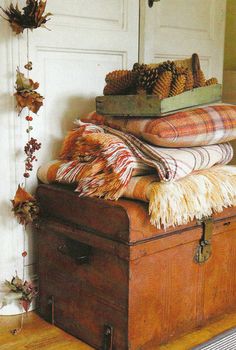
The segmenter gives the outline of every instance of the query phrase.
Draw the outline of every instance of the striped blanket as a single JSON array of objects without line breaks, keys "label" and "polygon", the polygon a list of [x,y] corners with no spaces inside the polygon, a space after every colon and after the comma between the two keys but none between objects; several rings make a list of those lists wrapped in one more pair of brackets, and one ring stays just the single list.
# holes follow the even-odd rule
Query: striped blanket
[{"label": "striped blanket", "polygon": [[[126,187],[120,195],[127,198],[149,202],[149,208],[150,220],[152,224],[159,228],[185,224],[194,219],[200,219],[213,213],[219,213],[226,207],[236,205],[236,166],[216,166],[210,169],[198,171],[178,181],[172,182],[158,182],[157,175],[136,176],[131,178]],[[38,177],[41,182],[46,183],[53,183],[58,182],[57,177],[58,172],[62,165],[66,164],[66,161],[61,161],[55,160],[41,166],[38,171]]]},{"label": "striped blanket", "polygon": [[167,182],[180,179],[190,174],[194,171],[209,168],[215,165],[223,165],[228,163],[232,159],[233,153],[232,147],[228,143],[202,147],[172,149],[155,147],[141,141],[134,136],[110,128],[106,126],[101,127],[87,123],[88,124],[78,121],[78,128],[70,132],[65,139],[63,145],[61,152],[61,156],[62,162],[57,170],[56,181],[64,183],[78,183],[77,190],[81,196],[94,196],[103,197],[107,199],[116,199],[120,197],[130,180],[132,176],[148,173],[155,173],[159,181]]},{"label": "striped blanket", "polygon": [[95,196],[113,200],[124,196],[149,202],[149,208],[151,216],[151,222],[158,227],[166,227],[186,223],[194,217],[199,218],[214,211],[221,211],[223,207],[236,204],[236,168],[224,165],[230,161],[233,155],[232,147],[228,143],[217,145],[179,149],[155,147],[141,141],[134,136],[103,126],[102,127],[88,123],[78,122],[78,127],[72,131],[68,133],[64,141],[59,159],[50,162],[40,167],[38,171],[38,178],[45,183],[53,183],[76,184],[76,190],[79,196]]}]

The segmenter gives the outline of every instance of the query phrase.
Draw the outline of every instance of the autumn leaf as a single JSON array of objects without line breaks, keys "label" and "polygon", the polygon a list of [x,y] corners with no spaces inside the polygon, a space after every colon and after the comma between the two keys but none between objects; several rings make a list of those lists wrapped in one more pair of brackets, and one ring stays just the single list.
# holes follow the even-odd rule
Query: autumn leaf
[{"label": "autumn leaf", "polygon": [[7,17],[2,17],[9,22],[11,27],[13,31],[17,34],[23,33],[24,29],[30,29],[32,30],[42,26],[45,27],[44,25],[49,19],[48,17],[53,15],[50,13],[44,14],[46,8],[47,0],[26,0],[26,5],[21,11],[16,3],[15,7],[12,2],[6,10],[1,7],[0,8]]},{"label": "autumn leaf", "polygon": [[37,296],[38,292],[38,288],[30,281],[25,281],[18,277],[17,273],[11,280],[11,281],[6,280],[5,282],[5,286],[12,292],[13,292],[20,296],[18,298],[20,303],[26,312],[28,312],[30,306],[33,299]]},{"label": "autumn leaf", "polygon": [[19,68],[17,68],[16,83],[16,92],[14,95],[16,98],[17,105],[17,109],[19,113],[20,114],[22,110],[26,107],[31,111],[36,114],[43,104],[43,100],[44,98],[39,93],[35,91],[39,87],[39,83],[35,82],[31,79],[26,77],[25,76],[24,74],[20,72]]},{"label": "autumn leaf", "polygon": [[15,336],[19,334],[22,330],[21,326],[20,328],[16,328],[11,330],[10,333]]},{"label": "autumn leaf", "polygon": [[35,198],[30,194],[23,188],[22,188],[19,184],[13,200],[13,205],[15,205],[15,206],[23,202],[32,201],[34,200],[35,202]]},{"label": "autumn leaf", "polygon": [[20,300],[20,303],[25,311],[26,312],[28,312],[29,309],[31,304],[31,301],[25,300]]},{"label": "autumn leaf", "polygon": [[[11,200],[13,206],[12,210],[14,213],[20,224],[25,225],[26,225],[33,222],[38,216],[39,212],[39,207],[37,202],[36,199],[23,188],[19,185],[13,200]],[[17,284],[16,282],[15,285]]]},{"label": "autumn leaf", "polygon": [[33,92],[23,91],[21,92],[17,92],[14,94],[16,99],[17,104],[17,108],[19,113],[20,114],[22,110],[26,107],[30,109],[29,110],[36,114],[43,104],[43,99],[45,98],[38,93],[34,91]]},{"label": "autumn leaf", "polygon": [[17,68],[16,83],[16,90],[19,91],[25,91],[25,90],[29,91],[33,91],[39,88],[39,83],[37,82],[33,82],[33,80],[26,77],[25,76],[24,74],[20,72],[19,68]]}]

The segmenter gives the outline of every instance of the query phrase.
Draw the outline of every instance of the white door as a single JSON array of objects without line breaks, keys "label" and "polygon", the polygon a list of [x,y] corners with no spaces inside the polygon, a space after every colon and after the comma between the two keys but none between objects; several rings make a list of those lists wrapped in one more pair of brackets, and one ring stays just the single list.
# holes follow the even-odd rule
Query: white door
[{"label": "white door", "polygon": [[[30,59],[33,63],[33,69],[30,73],[30,77],[41,84],[38,90],[45,98],[44,106],[39,111],[38,116],[34,117],[32,136],[37,138],[42,144],[42,148],[38,154],[38,162],[28,184],[29,189],[36,187],[36,168],[41,163],[56,157],[66,131],[71,129],[74,119],[89,112],[95,108],[95,96],[103,94],[104,79],[107,72],[117,69],[125,69],[132,66],[133,62],[137,61],[138,53],[138,29],[139,5],[137,0],[68,0],[64,1],[48,0],[47,11],[53,12],[53,16],[47,25],[50,31],[41,28],[29,33],[29,45]],[[1,118],[1,131],[2,143],[0,155],[1,170],[0,193],[0,228],[1,238],[0,271],[0,282],[10,278],[17,271],[22,277],[22,260],[21,255],[24,245],[24,236],[21,228],[15,221],[11,213],[10,200],[13,196],[18,184],[22,182],[24,154],[23,149],[27,136],[25,132],[26,126],[24,118],[18,118],[14,110],[14,101],[12,97],[14,91],[15,71],[18,64],[22,69],[27,62],[26,51],[27,47],[26,38],[26,31],[22,36],[16,37],[10,29],[8,23],[0,19],[0,56],[1,66],[0,70],[1,92],[0,110]],[[27,232],[25,246],[29,253],[25,260],[26,270],[26,276],[31,278],[34,271],[35,256],[33,246],[33,236]],[[13,313],[18,311],[13,306],[0,310],[0,313]],[[0,6],[5,8],[10,5],[10,0],[0,0]],[[19,0],[19,5],[25,5],[25,0]]]},{"label": "white door", "polygon": [[141,0],[142,10],[146,14],[142,22],[141,59],[146,62],[160,62],[168,59],[173,60],[185,58],[190,56],[195,52],[199,54],[201,62],[202,68],[207,78],[215,76],[222,82],[223,61],[224,39],[226,0],[162,0],[155,2],[152,8],[149,8],[146,0]]}]

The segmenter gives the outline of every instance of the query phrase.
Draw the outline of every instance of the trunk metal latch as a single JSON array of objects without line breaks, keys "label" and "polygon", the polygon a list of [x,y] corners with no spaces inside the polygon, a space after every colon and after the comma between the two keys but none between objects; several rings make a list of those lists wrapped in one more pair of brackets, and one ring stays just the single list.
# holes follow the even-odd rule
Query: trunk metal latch
[{"label": "trunk metal latch", "polygon": [[206,218],[201,221],[200,222],[202,226],[203,230],[203,234],[201,238],[194,258],[195,262],[200,264],[206,262],[210,257],[212,253],[212,244],[211,244],[213,229],[213,220],[211,217],[207,218]]},{"label": "trunk metal latch", "polygon": [[104,325],[104,332],[103,337],[104,335],[103,341],[103,345],[102,350],[112,350],[113,348],[113,334],[114,330],[112,326],[110,325]]}]

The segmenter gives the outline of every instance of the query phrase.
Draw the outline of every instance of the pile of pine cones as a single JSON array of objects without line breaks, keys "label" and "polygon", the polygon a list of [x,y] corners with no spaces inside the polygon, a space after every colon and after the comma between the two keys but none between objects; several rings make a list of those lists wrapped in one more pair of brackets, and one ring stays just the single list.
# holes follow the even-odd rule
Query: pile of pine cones
[{"label": "pile of pine cones", "polygon": [[177,65],[174,61],[167,61],[157,65],[151,65],[135,63],[132,70],[116,70],[107,74],[105,79],[106,83],[104,90],[104,95],[124,95],[141,94],[156,95],[161,99],[177,95],[192,89],[209,85],[217,84],[218,82],[216,78],[206,79],[203,72],[200,67],[200,62],[197,54],[192,54],[192,67],[185,67]]}]

